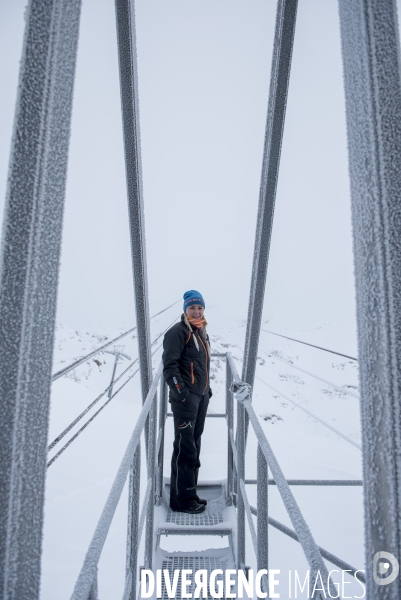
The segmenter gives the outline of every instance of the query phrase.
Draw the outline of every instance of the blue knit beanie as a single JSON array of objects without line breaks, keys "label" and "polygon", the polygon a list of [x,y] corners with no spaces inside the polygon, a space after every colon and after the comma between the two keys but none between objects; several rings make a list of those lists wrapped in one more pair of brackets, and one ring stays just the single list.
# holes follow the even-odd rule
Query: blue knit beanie
[{"label": "blue knit beanie", "polygon": [[205,309],[205,302],[202,296],[198,291],[194,290],[190,290],[190,291],[185,292],[183,296],[184,300],[183,307],[184,313],[188,307],[192,305],[197,304],[202,305]]}]

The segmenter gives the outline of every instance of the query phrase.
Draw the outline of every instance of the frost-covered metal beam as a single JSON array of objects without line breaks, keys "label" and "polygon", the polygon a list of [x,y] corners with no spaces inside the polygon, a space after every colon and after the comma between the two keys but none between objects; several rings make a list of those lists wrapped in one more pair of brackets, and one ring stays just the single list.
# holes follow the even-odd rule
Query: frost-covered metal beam
[{"label": "frost-covered metal beam", "polygon": [[39,595],[40,568],[50,389],[59,264],[74,78],[80,14],[81,0],[32,0],[28,3],[11,153],[0,260],[0,582],[0,597],[6,600],[37,599]]},{"label": "frost-covered metal beam", "polygon": [[265,289],[275,201],[278,177],[290,72],[293,47],[298,0],[278,0],[274,44],[271,71],[269,99],[265,135],[264,150],[254,251],[246,335],[242,376],[242,380],[253,386],[255,373]]},{"label": "frost-covered metal beam", "polygon": [[354,244],[362,425],[365,522],[365,552],[368,598],[394,600],[401,597],[401,578],[397,577],[394,582],[382,585],[372,567],[375,554],[382,551],[392,553],[400,563],[401,541],[401,254],[401,91],[398,23],[395,0],[340,0],[339,5],[344,73]]},{"label": "frost-covered metal beam", "polygon": [[128,203],[135,298],[136,320],[138,331],[138,345],[142,392],[142,400],[145,401],[152,382],[152,375],[149,309],[148,298],[147,269],[145,235],[142,177],[138,85],[134,0],[116,0],[116,14],[122,111]]}]

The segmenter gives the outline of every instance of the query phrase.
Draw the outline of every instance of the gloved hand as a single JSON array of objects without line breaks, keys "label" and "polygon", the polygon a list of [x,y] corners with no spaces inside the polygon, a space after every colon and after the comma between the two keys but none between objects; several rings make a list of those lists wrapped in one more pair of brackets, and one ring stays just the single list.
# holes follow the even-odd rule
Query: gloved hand
[{"label": "gloved hand", "polygon": [[211,388],[209,386],[209,400],[213,395],[213,393]]},{"label": "gloved hand", "polygon": [[245,382],[240,381],[238,382],[233,382],[230,389],[234,394],[236,400],[242,403],[245,400],[250,399],[252,392],[252,386]]}]

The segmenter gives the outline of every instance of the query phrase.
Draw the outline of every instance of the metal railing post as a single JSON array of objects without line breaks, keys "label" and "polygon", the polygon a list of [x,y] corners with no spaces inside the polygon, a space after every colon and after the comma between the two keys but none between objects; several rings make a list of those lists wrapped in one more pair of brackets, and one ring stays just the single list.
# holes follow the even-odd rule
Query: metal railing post
[{"label": "metal railing post", "polygon": [[145,569],[152,569],[153,539],[154,508],[155,504],[155,482],[156,438],[157,406],[157,392],[155,392],[152,407],[149,413],[148,454],[148,481],[151,480],[151,491],[148,504],[146,516],[145,549],[145,560],[144,558]]},{"label": "metal railing post", "polygon": [[395,600],[401,597],[401,577],[382,579],[377,571],[378,553],[384,551],[392,554],[401,563],[401,522],[399,517],[401,502],[401,288],[401,222],[400,203],[401,195],[401,87],[399,33],[396,2],[375,0],[340,0],[339,5],[346,106],[350,182],[354,245],[359,367],[360,371],[364,498],[365,554],[368,598]]},{"label": "metal railing post", "polygon": [[232,381],[233,381],[229,362],[226,359],[226,398],[227,432],[227,501],[230,506],[233,502],[233,455],[230,435],[230,431],[233,430],[233,394],[230,389]]},{"label": "metal railing post", "polygon": [[167,385],[162,374],[160,385],[160,393],[159,426],[158,430],[161,431],[161,440],[157,460],[157,464],[158,466],[156,475],[157,479],[156,500],[156,504],[160,505],[163,493],[163,475],[164,453],[164,444],[165,426],[167,410],[167,402],[168,390]]},{"label": "metal railing post", "polygon": [[237,463],[238,467],[237,472],[237,569],[240,569],[242,564],[245,564],[245,506],[241,491],[240,482],[245,480],[245,410],[243,405],[239,402],[237,402],[237,438],[236,442],[237,450]]},{"label": "metal railing post", "polygon": [[128,518],[127,555],[126,556],[126,581],[128,581],[130,586],[126,600],[136,600],[137,569],[138,555],[138,547],[139,543],[138,536],[139,508],[140,484],[141,452],[140,442],[136,449],[132,465],[129,472],[129,487]]},{"label": "metal railing post", "polygon": [[[268,468],[266,460],[258,442],[257,457],[257,541],[257,567],[258,571],[264,569],[268,570],[268,485]],[[265,593],[269,591],[264,588]],[[263,577],[262,584],[265,580]]]},{"label": "metal railing post", "polygon": [[80,0],[30,0],[25,13],[26,20],[9,167],[0,256],[0,514],[0,596],[8,600],[37,599],[39,595],[44,493],[46,468],[48,421],[59,266],[75,69],[81,5]]}]

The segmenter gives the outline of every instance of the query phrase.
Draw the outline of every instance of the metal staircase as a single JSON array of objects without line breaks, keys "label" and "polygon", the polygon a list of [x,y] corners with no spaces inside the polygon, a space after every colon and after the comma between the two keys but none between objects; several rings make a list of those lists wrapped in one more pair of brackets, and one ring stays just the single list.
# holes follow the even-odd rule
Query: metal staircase
[{"label": "metal staircase", "polygon": [[[163,477],[164,428],[167,416],[167,398],[161,364],[156,373],[152,373],[142,180],[134,0],[116,0],[116,12],[127,188],[143,406],[92,539],[71,600],[98,600],[97,571],[100,555],[125,484],[129,477],[128,528],[124,600],[137,600],[138,546],[145,529],[144,569],[173,571],[183,566],[196,570],[234,569],[245,574],[245,524],[249,527],[258,570],[268,569],[268,525],[273,526],[300,543],[310,567],[311,577],[318,572],[328,581],[325,559],[355,575],[355,569],[316,544],[292,493],[289,485],[339,485],[335,482],[286,481],[249,400],[234,404],[231,382],[254,384],[295,29],[297,0],[278,0],[267,119],[242,377],[238,375],[234,361],[227,352],[226,413],[208,416],[227,420],[227,480],[207,484],[204,490],[211,500],[203,516],[191,517],[168,511],[168,484]],[[6,600],[38,600],[40,592],[40,570],[52,359],[64,201],[81,0],[30,0],[28,7],[11,153],[0,262],[0,406],[2,423],[0,449],[0,596]],[[395,3],[378,0],[340,0],[340,12],[354,232],[364,470],[364,489],[367,598],[381,600],[398,600],[401,594],[401,578],[384,585],[372,566],[372,556],[384,550],[400,557],[401,523],[399,517],[401,436],[400,423],[401,287],[400,218],[399,201],[401,185],[401,98],[399,36]],[[289,528],[268,517],[268,486],[275,484],[295,530]],[[249,424],[257,438],[257,480],[245,480],[245,452]],[[164,535],[192,537],[194,552],[173,553],[162,550],[160,543]],[[196,551],[196,540],[205,535],[227,536],[227,548]],[[147,485],[140,510],[141,435],[145,438]],[[257,508],[249,505],[246,484],[257,484]],[[265,575],[261,581],[263,598],[269,594]],[[313,597],[327,597],[331,584]],[[160,383],[160,403],[158,409],[157,390]]]},{"label": "metal staircase", "polygon": [[[188,578],[192,583],[187,589],[189,593],[193,594],[195,589],[194,575],[197,570],[206,570],[209,578],[212,571],[218,569],[224,574],[227,569],[236,570],[235,548],[236,540],[236,513],[235,508],[230,502],[230,498],[227,493],[227,486],[225,481],[204,483],[198,486],[198,491],[208,502],[205,512],[199,515],[192,515],[172,511],[169,507],[169,482],[165,479],[162,500],[160,506],[155,509],[155,531],[156,543],[153,558],[153,571],[168,569],[171,581],[175,570],[189,569],[192,573]],[[194,550],[190,552],[167,552],[160,547],[160,540],[162,536],[191,536]],[[196,550],[197,546],[197,536],[220,536],[227,540],[227,547],[216,549],[212,548],[200,551]],[[163,579],[162,594],[163,599],[169,597]],[[176,597],[181,599],[181,580],[179,580]],[[207,597],[212,598],[209,592]]]}]

